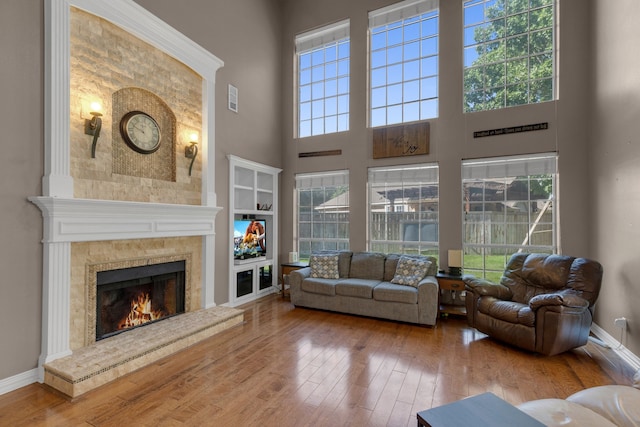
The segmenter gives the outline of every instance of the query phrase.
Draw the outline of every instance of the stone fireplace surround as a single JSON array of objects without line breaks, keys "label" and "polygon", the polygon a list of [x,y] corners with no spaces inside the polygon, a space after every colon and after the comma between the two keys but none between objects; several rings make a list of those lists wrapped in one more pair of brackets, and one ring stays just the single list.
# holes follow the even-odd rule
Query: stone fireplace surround
[{"label": "stone fireplace surround", "polygon": [[[215,74],[224,63],[131,0],[50,0],[45,3],[45,127],[43,195],[28,199],[41,209],[43,217],[43,291],[41,354],[39,360],[38,379],[73,397],[114,378],[203,339],[219,330],[242,321],[242,311],[214,306],[215,215],[221,210],[216,204],[214,174],[215,154],[214,145],[215,125]],[[70,10],[73,6],[109,21],[188,66],[202,77],[202,123],[200,153],[202,165],[202,205],[190,205],[75,198],[73,178],[70,172],[70,125],[79,125],[70,116]],[[137,334],[166,335],[166,340],[139,348],[135,357],[116,357],[112,352],[121,347],[115,340],[107,339],[72,352],[70,346],[70,310],[71,246],[73,242],[168,238],[200,235],[202,239],[201,270],[201,308],[130,332]],[[157,327],[181,332],[157,334]]]}]

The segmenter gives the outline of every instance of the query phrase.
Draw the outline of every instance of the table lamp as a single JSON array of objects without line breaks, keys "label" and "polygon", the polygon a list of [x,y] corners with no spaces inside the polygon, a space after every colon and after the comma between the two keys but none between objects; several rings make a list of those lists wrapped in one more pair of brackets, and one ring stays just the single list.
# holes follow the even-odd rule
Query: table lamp
[{"label": "table lamp", "polygon": [[454,276],[461,276],[463,263],[463,250],[448,250],[448,259],[449,275]]}]

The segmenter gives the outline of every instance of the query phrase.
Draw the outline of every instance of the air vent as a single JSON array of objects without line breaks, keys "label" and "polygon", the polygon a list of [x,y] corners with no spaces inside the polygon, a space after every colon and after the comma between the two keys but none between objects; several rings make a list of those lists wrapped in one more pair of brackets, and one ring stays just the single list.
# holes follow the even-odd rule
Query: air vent
[{"label": "air vent", "polygon": [[228,107],[231,111],[238,112],[238,89],[234,86],[230,84],[228,86]]}]

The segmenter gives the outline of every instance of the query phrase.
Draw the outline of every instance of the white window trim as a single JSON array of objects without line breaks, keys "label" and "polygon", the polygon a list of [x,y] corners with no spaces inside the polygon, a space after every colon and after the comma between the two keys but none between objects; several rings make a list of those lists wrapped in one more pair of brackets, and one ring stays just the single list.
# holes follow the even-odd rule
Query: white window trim
[{"label": "white window trim", "polygon": [[310,173],[304,173],[296,174],[295,179],[296,185],[296,189],[315,188],[319,187],[336,186],[349,185],[349,170],[337,170],[337,171]]},{"label": "white window trim", "polygon": [[295,37],[296,54],[308,51],[332,42],[341,40],[350,37],[350,20],[348,19],[342,21],[322,27],[322,28],[305,32],[300,34]]},{"label": "white window trim", "polygon": [[[553,21],[551,26],[553,34],[552,47],[552,75],[551,79],[552,83],[552,100],[542,102],[549,102],[559,100],[559,73],[558,69],[559,48],[558,44],[559,42],[558,34],[559,36],[558,1],[560,0],[552,0],[553,14]],[[464,89],[464,74],[466,69],[470,68],[474,68],[474,66],[464,67],[464,57],[463,59],[463,68],[462,66],[463,78],[462,84],[463,94],[462,100],[463,108],[463,112],[467,114],[475,112],[492,111],[496,111],[494,110],[480,109],[467,112],[464,109],[467,93]],[[466,26],[464,20],[464,4],[469,0],[462,0],[463,7],[462,28],[462,36],[463,40],[462,44],[463,56],[466,46],[464,43],[464,33]],[[499,109],[510,108],[513,107],[505,104]],[[534,105],[538,103],[527,103],[518,105]],[[528,83],[530,84],[532,80],[529,78]],[[530,28],[527,33],[531,33]],[[504,62],[499,62],[506,64],[506,59]],[[531,54],[526,57],[530,58]]]},{"label": "white window trim", "polygon": [[[299,34],[295,36],[294,73],[294,128],[293,132],[294,138],[301,138],[300,133],[300,81],[299,56],[305,54],[313,50],[334,42],[338,42],[348,40],[350,44],[350,19],[347,19]],[[346,114],[348,120],[346,129],[337,132],[348,131],[350,127],[350,104]],[[322,133],[306,135],[303,137],[317,136],[327,134],[327,132]],[[346,94],[349,98],[350,103],[351,90],[349,89]],[[351,70],[349,69],[348,75],[350,85]],[[351,64],[351,53],[349,53],[349,64]]]},{"label": "white window trim", "polygon": [[[558,216],[559,208],[559,199],[555,197],[558,186],[558,154],[554,152],[529,155],[523,155],[462,160],[462,190],[467,180],[497,179],[520,176],[554,175],[554,187],[551,194],[553,203],[550,207],[553,211],[553,234],[550,248],[556,252],[560,253],[559,231],[560,225]],[[466,243],[465,238],[465,221],[462,222],[463,248],[502,248],[511,247],[515,249],[517,245],[503,244],[484,244]],[[522,251],[523,245],[517,250]],[[540,248],[548,246],[539,245]],[[532,223],[528,223],[531,228]]]},{"label": "white window trim", "polygon": [[462,179],[493,178],[497,178],[509,176],[534,175],[554,174],[557,173],[557,153],[544,153],[544,154],[510,156],[501,157],[463,160],[462,165]]},{"label": "white window trim", "polygon": [[[367,243],[369,247],[374,244],[396,244],[404,240],[372,240],[371,235],[372,215],[373,215],[371,195],[372,193],[372,185],[385,183],[402,182],[402,184],[423,183],[433,182],[440,186],[439,177],[439,164],[435,163],[427,163],[423,164],[412,164],[400,166],[382,167],[369,168],[368,173],[368,197],[367,208],[368,212],[367,233]],[[392,210],[390,206],[387,206],[384,212],[390,214],[407,212],[403,206],[394,206]],[[424,250],[429,244],[419,245],[420,250]],[[407,242],[408,246],[416,245],[414,241]],[[438,229],[440,221],[438,208]],[[437,244],[439,247],[439,237]]]},{"label": "white window trim", "polygon": [[373,11],[369,12],[369,27],[371,28],[376,27],[426,13],[439,8],[439,0],[407,0]]},{"label": "white window trim", "polygon": [[[376,127],[382,127],[394,125],[399,125],[410,122],[404,119],[404,111],[403,113],[403,121],[390,123],[386,119],[384,125],[374,125],[372,118],[372,85],[371,76],[372,72],[371,59],[371,33],[374,28],[424,14],[438,9],[438,25],[440,25],[439,6],[439,0],[407,0],[379,9],[369,12],[369,16],[368,35],[367,40],[368,44],[367,53],[368,57],[367,74],[367,127],[371,128]],[[438,110],[440,99],[439,94],[440,76],[438,71],[435,76],[438,79],[437,96],[433,99],[437,100]],[[435,117],[429,118],[420,118],[417,120],[428,120],[437,118],[439,114],[438,112]],[[438,63],[440,60],[439,47],[437,53]],[[440,41],[440,33],[438,29],[437,37]],[[400,103],[404,109],[405,102]],[[423,102],[419,98],[418,103]],[[387,104],[386,108],[390,108]],[[404,84],[404,77],[402,80]]]},{"label": "white window trim", "polygon": [[[300,254],[301,253],[300,244],[301,239],[299,231],[299,217],[300,207],[298,204],[298,191],[305,190],[329,187],[349,186],[349,170],[337,170],[333,171],[295,174],[295,188],[296,192],[295,201],[295,213],[296,217],[294,223],[294,234],[295,246]],[[307,241],[320,240],[324,242],[340,242],[345,240],[343,238],[327,239],[305,238],[303,240]],[[350,201],[345,209],[350,210]]]}]

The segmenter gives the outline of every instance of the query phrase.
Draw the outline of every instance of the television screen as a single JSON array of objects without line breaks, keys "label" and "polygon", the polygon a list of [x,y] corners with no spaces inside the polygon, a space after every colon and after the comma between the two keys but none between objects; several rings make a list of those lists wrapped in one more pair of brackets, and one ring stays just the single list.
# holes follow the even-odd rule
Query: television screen
[{"label": "television screen", "polygon": [[234,233],[233,237],[234,255],[235,259],[242,259],[262,256],[266,256],[266,221],[262,219],[234,219]]}]

